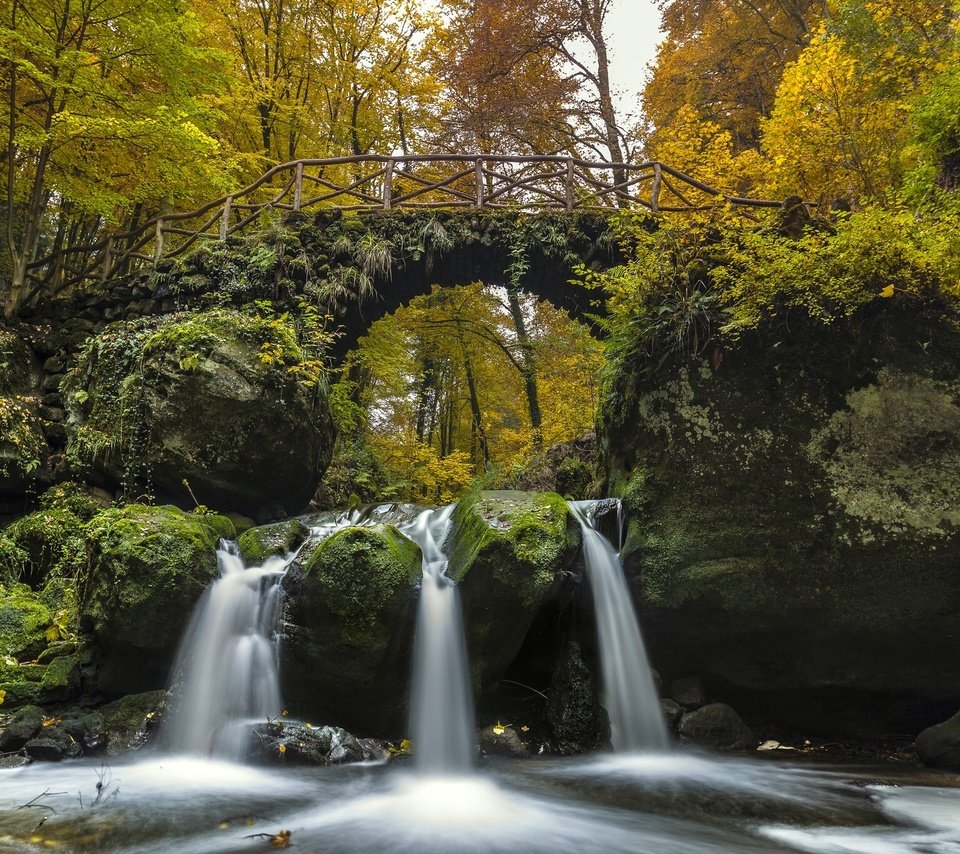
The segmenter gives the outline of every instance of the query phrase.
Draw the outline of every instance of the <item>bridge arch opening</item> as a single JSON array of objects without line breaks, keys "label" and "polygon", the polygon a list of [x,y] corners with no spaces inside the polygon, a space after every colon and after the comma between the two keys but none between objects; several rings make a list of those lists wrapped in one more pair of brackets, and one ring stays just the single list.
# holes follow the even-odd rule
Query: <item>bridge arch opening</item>
[{"label": "bridge arch opening", "polygon": [[553,446],[575,441],[593,429],[603,347],[587,326],[533,293],[509,289],[498,283],[474,282],[457,285],[436,285],[372,322],[345,357],[343,373],[331,392],[341,420],[338,452],[325,480],[325,503],[333,504],[387,497],[408,501],[439,502],[452,500],[480,476],[488,485],[553,488],[553,483],[538,484],[531,460],[549,468],[546,451]]}]

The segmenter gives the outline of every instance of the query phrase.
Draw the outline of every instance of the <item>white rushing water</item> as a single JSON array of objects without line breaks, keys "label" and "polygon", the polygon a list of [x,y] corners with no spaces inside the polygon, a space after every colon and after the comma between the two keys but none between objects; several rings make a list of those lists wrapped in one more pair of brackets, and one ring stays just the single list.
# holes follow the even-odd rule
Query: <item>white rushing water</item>
[{"label": "white rushing water", "polygon": [[276,634],[280,592],[279,582],[289,561],[285,558],[270,558],[263,566],[246,568],[234,544],[221,542],[217,555],[221,576],[204,594],[195,610],[181,646],[175,670],[181,680],[182,694],[174,715],[166,728],[167,744],[172,752],[239,760],[246,753],[250,724],[281,715],[283,707],[278,684]]},{"label": "white rushing water", "polygon": [[423,580],[416,627],[411,714],[411,727],[418,770],[429,774],[455,774],[469,771],[474,739],[474,717],[459,592],[446,573],[448,561],[442,550],[449,528],[454,505],[442,509],[424,511],[412,522],[402,527],[401,532],[420,546],[423,556]]},{"label": "white rushing water", "polygon": [[584,560],[595,604],[603,679],[603,704],[610,716],[612,748],[617,752],[662,751],[668,748],[669,738],[639,627],[618,555],[608,540],[597,530],[595,514],[599,503],[588,501],[570,501],[569,506],[582,527]]}]

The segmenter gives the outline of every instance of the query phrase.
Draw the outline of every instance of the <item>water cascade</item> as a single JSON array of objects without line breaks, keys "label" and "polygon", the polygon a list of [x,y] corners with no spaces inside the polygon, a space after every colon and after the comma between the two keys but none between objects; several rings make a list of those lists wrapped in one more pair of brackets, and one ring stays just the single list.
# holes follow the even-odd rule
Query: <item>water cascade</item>
[{"label": "water cascade", "polygon": [[271,557],[263,566],[245,568],[235,544],[221,541],[217,554],[221,577],[206,591],[195,609],[180,649],[174,672],[181,678],[182,694],[177,709],[166,730],[167,744],[173,752],[240,760],[246,752],[250,724],[279,715],[282,710],[277,667],[276,626],[279,610],[280,580],[286,568],[287,558]]},{"label": "water cascade", "polygon": [[416,627],[411,722],[417,766],[423,772],[431,774],[455,774],[469,771],[474,737],[473,703],[469,679],[459,592],[446,573],[448,561],[442,550],[454,508],[424,511],[412,522],[401,527],[401,531],[420,546],[423,557],[423,580]]},{"label": "water cascade", "polygon": [[659,751],[667,749],[669,740],[647,656],[618,555],[610,543],[597,529],[598,502],[572,501],[568,505],[582,527],[584,560],[595,603],[604,689],[604,704],[610,718],[612,746],[616,752]]}]

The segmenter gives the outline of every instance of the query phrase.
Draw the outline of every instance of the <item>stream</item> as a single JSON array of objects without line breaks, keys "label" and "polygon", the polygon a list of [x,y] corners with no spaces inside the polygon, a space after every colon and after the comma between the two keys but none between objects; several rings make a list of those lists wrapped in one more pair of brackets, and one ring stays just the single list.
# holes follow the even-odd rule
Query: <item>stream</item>
[{"label": "stream", "polygon": [[[245,852],[281,848],[314,854],[344,852],[656,852],[660,854],[707,854],[723,852],[792,852],[897,854],[901,852],[960,853],[960,792],[957,777],[901,767],[832,766],[776,760],[717,758],[686,751],[667,754],[620,754],[568,760],[487,761],[471,774],[433,777],[401,763],[356,765],[321,769],[283,768],[270,770],[220,761],[142,754],[134,762],[41,764],[0,772],[0,851],[193,852]],[[289,830],[286,846],[269,838]]]}]

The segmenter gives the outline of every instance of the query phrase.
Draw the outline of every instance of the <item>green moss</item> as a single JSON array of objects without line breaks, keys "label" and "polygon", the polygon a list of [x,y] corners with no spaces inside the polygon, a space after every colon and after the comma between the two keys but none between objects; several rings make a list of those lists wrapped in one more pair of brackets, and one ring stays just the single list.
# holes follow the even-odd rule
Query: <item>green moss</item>
[{"label": "green moss", "polygon": [[81,520],[69,510],[53,509],[37,511],[17,520],[4,530],[0,542],[0,578],[9,581],[22,581],[34,588],[40,588],[50,576],[74,576],[85,564],[86,550]]},{"label": "green moss", "polygon": [[91,561],[81,604],[82,613],[90,621],[96,634],[112,643],[144,649],[166,649],[174,646],[194,604],[217,572],[215,552],[220,535],[219,529],[208,523],[205,516],[184,512],[173,506],[152,507],[136,504],[104,511],[87,524]]},{"label": "green moss", "polygon": [[310,529],[298,520],[292,519],[283,522],[249,529],[240,536],[238,543],[243,559],[248,566],[260,566],[269,558],[276,556],[283,557],[298,548],[309,537]]},{"label": "green moss", "polygon": [[91,495],[89,487],[84,484],[73,481],[66,481],[55,485],[46,490],[41,497],[39,502],[42,509],[49,510],[61,510],[70,511],[80,520],[86,522],[102,510],[109,506],[109,502],[95,498]]},{"label": "green moss", "polygon": [[0,483],[5,480],[15,481],[29,479],[29,475],[41,466],[47,454],[47,446],[42,430],[41,422],[36,412],[35,400],[28,397],[14,397],[0,396]]},{"label": "green moss", "polygon": [[371,527],[358,527],[342,529],[321,543],[309,558],[306,567],[308,582],[317,588],[317,594],[324,597],[328,607],[339,619],[342,638],[346,643],[379,645],[378,634],[384,629],[381,617],[386,619],[399,590],[403,597],[420,579],[422,561],[419,548],[391,525],[378,525]]},{"label": "green moss", "polygon": [[30,588],[21,584],[0,585],[0,652],[22,662],[36,657],[47,646],[46,630],[51,626],[53,615],[50,610]]},{"label": "green moss", "polygon": [[80,665],[77,656],[61,656],[53,659],[46,667],[41,682],[41,693],[43,702],[48,703],[68,701],[79,693],[80,685]]},{"label": "green moss", "polygon": [[553,493],[484,492],[473,498],[462,501],[454,512],[452,542],[448,574],[458,583],[481,562],[497,582],[515,588],[523,605],[529,607],[539,601],[569,557],[571,548],[576,546],[578,529],[568,526],[569,511],[564,499]]}]

